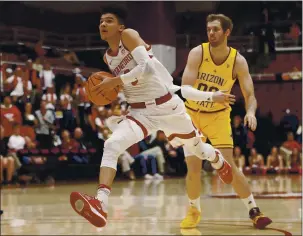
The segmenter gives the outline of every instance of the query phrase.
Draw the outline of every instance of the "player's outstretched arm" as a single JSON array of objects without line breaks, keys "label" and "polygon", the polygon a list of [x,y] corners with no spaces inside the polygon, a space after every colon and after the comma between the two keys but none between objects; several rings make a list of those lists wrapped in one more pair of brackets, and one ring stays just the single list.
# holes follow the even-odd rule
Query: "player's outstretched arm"
[{"label": "player's outstretched arm", "polygon": [[249,72],[249,68],[246,60],[243,56],[238,53],[236,60],[236,69],[235,67],[237,78],[238,78],[242,93],[244,97],[245,101],[246,111],[246,115],[244,119],[244,124],[246,125],[253,131],[256,129],[257,125],[257,121],[255,115],[256,110],[257,106],[257,101],[255,97],[254,91],[254,87],[252,79]]},{"label": "player's outstretched arm", "polygon": [[201,46],[197,46],[190,51],[185,69],[182,77],[182,81],[181,92],[183,97],[195,101],[211,101],[221,103],[228,103],[233,104],[235,101],[235,96],[230,94],[225,94],[224,91],[210,92],[201,91],[194,88],[193,87],[195,83],[198,78],[199,68],[201,64],[202,56],[203,54]]}]

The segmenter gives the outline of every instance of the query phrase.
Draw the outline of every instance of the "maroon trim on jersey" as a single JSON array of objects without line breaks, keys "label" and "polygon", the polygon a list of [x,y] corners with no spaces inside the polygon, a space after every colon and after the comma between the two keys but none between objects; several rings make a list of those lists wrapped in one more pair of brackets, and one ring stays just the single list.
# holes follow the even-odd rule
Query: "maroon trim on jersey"
[{"label": "maroon trim on jersey", "polygon": [[237,51],[235,56],[233,65],[232,74],[232,79],[235,80],[237,79],[237,74],[234,74],[235,66],[238,53],[238,51]]},{"label": "maroon trim on jersey", "polygon": [[217,66],[223,65],[227,60],[229,58],[231,51],[231,47],[229,47],[229,52],[227,56],[223,62],[219,64],[216,63],[213,58],[212,55],[210,47],[211,47],[210,42],[209,44],[209,53],[213,63]]},{"label": "maroon trim on jersey", "polygon": [[117,56],[119,52],[119,47],[118,50],[116,53],[113,53],[113,52],[110,47],[106,52],[109,56],[113,57]]},{"label": "maroon trim on jersey", "polygon": [[135,122],[141,129],[144,135],[144,138],[148,136],[148,132],[144,125],[139,121],[131,116],[126,116],[126,118]]},{"label": "maroon trim on jersey", "polygon": [[[155,101],[154,99],[156,105],[160,105],[167,102],[168,101],[172,98],[172,97],[171,93],[169,93],[165,94],[165,95],[155,99]],[[147,107],[145,102],[139,102],[137,103],[130,103],[128,104],[132,107],[130,108],[137,109],[143,109]]]},{"label": "maroon trim on jersey", "polygon": [[151,50],[152,46],[150,45],[149,44],[147,48],[146,46],[146,50],[148,51]]},{"label": "maroon trim on jersey", "polygon": [[168,138],[169,141],[173,140],[175,138],[186,139],[190,139],[196,137],[196,133],[195,130],[190,133],[186,134],[181,134],[175,133],[171,134]]}]

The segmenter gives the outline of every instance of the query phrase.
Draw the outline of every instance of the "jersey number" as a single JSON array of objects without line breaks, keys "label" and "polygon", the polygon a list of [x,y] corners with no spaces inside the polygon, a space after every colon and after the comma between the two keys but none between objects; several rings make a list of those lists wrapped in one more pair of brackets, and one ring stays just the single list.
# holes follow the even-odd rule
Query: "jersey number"
[{"label": "jersey number", "polygon": [[[220,90],[218,88],[213,86],[209,87],[206,85],[208,84],[200,83],[197,88],[197,89],[201,91],[201,90],[205,92],[215,92]],[[204,104],[204,101],[197,101],[196,104],[200,105]]]},{"label": "jersey number", "polygon": [[220,90],[218,88],[213,86],[209,87],[205,84],[203,83],[201,83],[199,84],[197,89],[200,90],[201,90],[202,86],[204,88],[202,90],[206,92],[206,91],[211,92],[215,92]]}]

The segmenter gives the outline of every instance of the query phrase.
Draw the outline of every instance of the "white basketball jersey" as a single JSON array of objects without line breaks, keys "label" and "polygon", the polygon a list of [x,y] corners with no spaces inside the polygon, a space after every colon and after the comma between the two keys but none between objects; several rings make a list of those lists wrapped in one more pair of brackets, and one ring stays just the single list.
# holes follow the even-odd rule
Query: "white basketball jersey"
[{"label": "white basketball jersey", "polygon": [[[127,84],[123,86],[123,90],[126,99],[128,103],[143,102],[150,101],[159,97],[163,96],[169,92],[175,92],[180,88],[172,84],[173,78],[166,69],[154,56],[151,48],[147,49],[149,56],[154,60],[155,70],[157,72],[142,76],[142,78],[137,78],[137,81]],[[138,65],[133,58],[130,52],[126,49],[120,40],[118,55],[114,56],[109,55],[108,50],[107,50],[105,55],[107,63],[112,73],[116,76],[118,76],[128,72]]]}]

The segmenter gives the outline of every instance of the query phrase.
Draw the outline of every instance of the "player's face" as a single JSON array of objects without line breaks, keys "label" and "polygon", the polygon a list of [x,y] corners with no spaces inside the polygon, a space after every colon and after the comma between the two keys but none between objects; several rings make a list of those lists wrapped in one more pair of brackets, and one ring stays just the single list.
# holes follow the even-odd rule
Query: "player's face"
[{"label": "player's face", "polygon": [[216,21],[208,22],[207,25],[207,34],[209,42],[212,47],[217,47],[221,45],[225,40],[228,35],[229,35],[230,31],[228,30],[226,30],[225,34],[221,26],[221,22],[218,20],[214,20]]},{"label": "player's face", "polygon": [[115,15],[108,13],[107,14],[103,14],[100,19],[99,30],[101,38],[101,39],[106,41],[107,40],[113,37],[114,37],[124,29],[124,26],[119,23],[118,19]]}]

